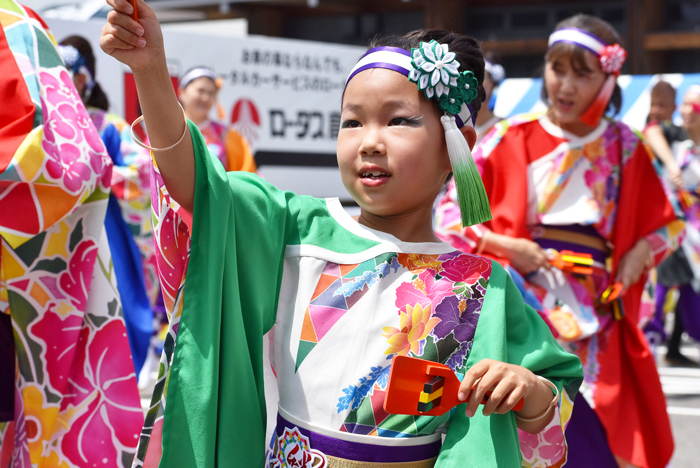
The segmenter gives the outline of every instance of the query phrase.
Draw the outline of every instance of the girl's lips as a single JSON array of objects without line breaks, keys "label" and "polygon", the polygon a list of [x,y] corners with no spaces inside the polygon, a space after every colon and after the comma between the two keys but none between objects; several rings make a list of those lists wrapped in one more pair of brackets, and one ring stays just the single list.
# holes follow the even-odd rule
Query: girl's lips
[{"label": "girl's lips", "polygon": [[559,109],[564,112],[568,112],[572,110],[574,103],[571,101],[567,101],[559,99],[557,102]]},{"label": "girl's lips", "polygon": [[368,187],[378,187],[388,182],[391,176],[389,175],[382,175],[377,177],[360,177],[360,181],[363,186]]}]

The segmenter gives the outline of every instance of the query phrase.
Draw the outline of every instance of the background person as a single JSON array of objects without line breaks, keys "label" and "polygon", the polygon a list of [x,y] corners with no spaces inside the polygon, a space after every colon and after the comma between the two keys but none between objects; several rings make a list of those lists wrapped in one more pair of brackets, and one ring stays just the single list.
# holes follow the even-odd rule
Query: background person
[{"label": "background person", "polygon": [[[636,133],[620,121],[601,117],[605,111],[619,112],[622,94],[615,81],[626,56],[618,34],[606,21],[587,15],[577,15],[558,23],[548,42],[542,93],[549,109],[542,113],[516,116],[498,124],[475,152],[475,162],[480,168],[494,216],[493,221],[449,233],[452,242],[495,257],[509,265],[526,301],[541,311],[563,346],[581,358],[585,376],[567,433],[570,442],[567,466],[625,466],[629,463],[647,468],[666,467],[673,451],[673,439],[663,393],[654,358],[639,327],[641,311],[651,310],[651,304],[641,307],[647,269],[665,258],[677,245],[683,228],[664,192],[647,149]],[[547,249],[557,251],[568,250],[592,255],[594,262],[592,275],[575,275],[553,267]],[[606,303],[600,298],[609,286],[620,282],[624,292],[618,302]]]},{"label": "background person", "polygon": [[197,125],[204,138],[211,153],[221,161],[227,171],[237,171],[256,172],[256,165],[249,144],[245,138],[233,129],[209,119],[209,115],[213,107],[217,105],[219,117],[223,119],[223,111],[217,101],[218,93],[223,83],[222,79],[216,76],[214,71],[206,67],[195,67],[186,72],[182,77],[179,83],[178,96],[188,118]]},{"label": "background person", "polygon": [[682,128],[671,128],[667,122],[649,127],[646,131],[655,130],[662,135],[660,140],[657,134],[653,134],[654,148],[658,149],[657,156],[663,154],[673,162],[671,170],[663,159],[664,166],[661,171],[665,177],[666,187],[671,197],[678,200],[678,206],[686,220],[686,235],[681,245],[670,257],[657,267],[656,310],[655,319],[651,326],[658,332],[663,333],[664,308],[671,288],[678,288],[679,294],[675,307],[675,317],[673,331],[667,343],[666,359],[671,365],[694,366],[698,364],[680,353],[681,338],[685,329],[694,340],[700,340],[700,130],[700,85],[692,85],[687,90],[680,108],[683,124]]}]

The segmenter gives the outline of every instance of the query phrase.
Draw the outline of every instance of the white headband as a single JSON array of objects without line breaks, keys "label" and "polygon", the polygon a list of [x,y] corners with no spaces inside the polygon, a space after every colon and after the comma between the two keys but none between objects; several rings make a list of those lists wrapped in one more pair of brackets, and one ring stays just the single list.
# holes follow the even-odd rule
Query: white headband
[{"label": "white headband", "polygon": [[[375,68],[380,68],[392,70],[402,74],[408,77],[413,67],[412,63],[411,53],[403,49],[394,47],[378,47],[369,50],[357,63],[351,71],[346,81],[345,87],[353,77],[364,70]],[[473,114],[472,107],[468,104],[464,102],[459,113],[454,115],[457,126],[460,128],[466,124],[472,127],[475,125],[475,117]]]},{"label": "white headband", "polygon": [[577,28],[564,28],[555,31],[550,35],[548,45],[550,47],[557,43],[561,43],[561,42],[573,44],[583,48],[589,51],[598,57],[602,56],[605,50],[608,45],[595,36]]},{"label": "white headband", "polygon": [[183,89],[193,81],[198,78],[205,77],[209,78],[216,83],[217,77],[213,70],[207,68],[199,67],[200,68],[195,68],[186,73],[181,79],[179,85],[180,88]]}]

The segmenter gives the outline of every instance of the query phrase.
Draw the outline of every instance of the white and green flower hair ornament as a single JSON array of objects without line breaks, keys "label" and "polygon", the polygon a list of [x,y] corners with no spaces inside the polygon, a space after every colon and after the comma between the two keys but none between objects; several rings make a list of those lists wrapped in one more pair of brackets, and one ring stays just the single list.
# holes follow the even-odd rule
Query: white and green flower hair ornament
[{"label": "white and green flower hair ornament", "polygon": [[398,72],[408,77],[409,81],[416,83],[427,99],[434,99],[445,113],[440,119],[445,131],[445,138],[458,193],[463,225],[468,226],[489,221],[492,217],[487,196],[480,175],[472,157],[471,150],[460,128],[466,125],[474,127],[475,117],[471,103],[477,95],[479,83],[471,70],[459,72],[460,64],[456,59],[456,54],[449,51],[448,45],[432,40],[428,43],[422,42],[410,52],[397,47],[379,47],[371,49],[360,59],[351,72],[346,82],[346,86],[355,75],[367,69],[382,68]]},{"label": "white and green flower hair ornament", "polygon": [[421,42],[419,48],[413,48],[411,52],[412,56],[411,64],[413,68],[409,74],[409,80],[417,84],[419,90],[423,91],[428,99],[436,97],[440,107],[449,114],[458,114],[464,103],[470,104],[477,95],[478,81],[471,71],[459,72],[460,63],[456,59],[456,54],[449,51],[447,44],[441,44],[433,40],[428,43]]}]

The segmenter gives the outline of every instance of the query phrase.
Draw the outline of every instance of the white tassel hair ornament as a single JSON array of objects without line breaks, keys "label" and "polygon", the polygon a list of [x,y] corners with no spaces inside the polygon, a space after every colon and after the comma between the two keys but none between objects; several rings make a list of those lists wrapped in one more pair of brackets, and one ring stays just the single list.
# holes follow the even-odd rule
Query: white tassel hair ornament
[{"label": "white tassel hair ornament", "polygon": [[449,158],[451,163],[457,190],[463,226],[469,226],[486,222],[492,219],[488,198],[479,172],[473,159],[471,150],[462,132],[457,126],[455,117],[451,115],[442,115],[441,122],[445,131],[445,136]]}]

